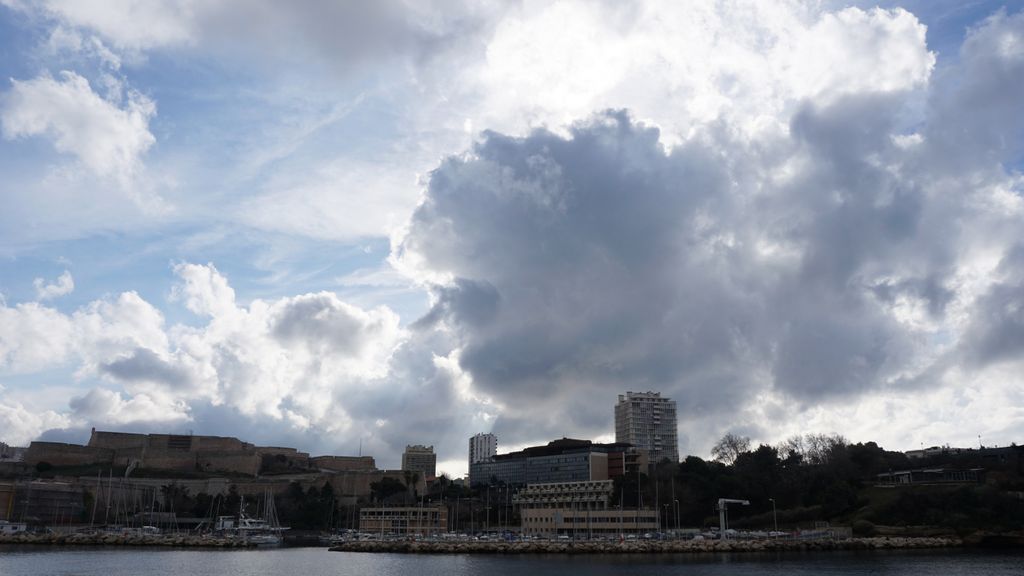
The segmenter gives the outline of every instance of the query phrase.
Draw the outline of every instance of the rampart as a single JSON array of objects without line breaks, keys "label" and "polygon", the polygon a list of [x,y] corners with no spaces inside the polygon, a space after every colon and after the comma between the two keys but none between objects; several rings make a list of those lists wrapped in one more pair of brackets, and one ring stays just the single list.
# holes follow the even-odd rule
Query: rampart
[{"label": "rampart", "polygon": [[46,462],[53,466],[77,466],[101,464],[110,465],[114,458],[114,451],[109,449],[54,442],[41,442],[37,441],[31,443],[26,451],[24,461],[30,466],[35,466],[42,462]]},{"label": "rampart", "polygon": [[319,469],[342,472],[347,471],[375,471],[376,469],[374,457],[369,456],[318,456],[310,459],[310,464],[314,467]]},{"label": "rampart", "polygon": [[309,454],[305,452],[301,452],[294,448],[284,447],[255,447],[255,451],[264,458],[269,460],[280,461],[285,467],[290,468],[306,469],[310,467],[310,458]]},{"label": "rampart", "polygon": [[[255,477],[262,475],[301,474],[321,470],[327,472],[376,472],[375,462],[371,456],[322,456],[311,459],[309,454],[290,447],[256,446],[232,437],[161,434],[141,434],[92,430],[88,446],[48,442],[33,442],[25,453],[25,465],[34,466],[40,462],[47,462],[54,466],[76,466],[93,465],[193,473],[243,475]],[[359,494],[369,494],[369,482],[379,480],[379,475],[372,480],[360,481]]]},{"label": "rampart", "polygon": [[255,476],[260,472],[261,458],[260,454],[252,450],[244,451],[225,451],[221,452],[207,451],[196,454],[199,469],[205,472],[237,473],[251,476]]},{"label": "rampart", "polygon": [[145,444],[146,435],[142,434],[114,432],[97,431],[93,428],[88,445],[90,447],[117,450],[129,448],[143,448]]}]

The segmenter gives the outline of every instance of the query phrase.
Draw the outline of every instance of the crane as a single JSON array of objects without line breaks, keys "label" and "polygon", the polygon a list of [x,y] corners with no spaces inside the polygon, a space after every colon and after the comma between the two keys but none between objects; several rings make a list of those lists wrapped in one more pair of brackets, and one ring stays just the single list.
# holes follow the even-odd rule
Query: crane
[{"label": "crane", "polygon": [[726,512],[728,504],[739,504],[747,506],[751,503],[747,500],[720,498],[718,501],[718,507],[720,519],[720,536],[722,540],[727,539],[726,528]]}]

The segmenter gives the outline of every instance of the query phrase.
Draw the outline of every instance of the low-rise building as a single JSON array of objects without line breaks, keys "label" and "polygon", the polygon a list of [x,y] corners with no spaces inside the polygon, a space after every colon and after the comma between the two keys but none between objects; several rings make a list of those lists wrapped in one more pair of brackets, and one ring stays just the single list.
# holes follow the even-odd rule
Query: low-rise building
[{"label": "low-rise building", "polygon": [[657,531],[659,527],[657,511],[653,510],[624,509],[610,506],[613,480],[551,483],[529,485],[514,496],[513,501],[519,508],[522,533],[528,536],[567,536],[580,539]]},{"label": "low-rise building", "polygon": [[877,475],[877,484],[884,486],[901,486],[939,484],[972,484],[984,482],[984,469],[980,468],[965,469],[931,468],[929,469],[916,469],[883,473]]},{"label": "low-rise building", "polygon": [[381,508],[364,508],[360,510],[359,519],[359,530],[366,533],[392,535],[427,535],[447,532],[448,518],[447,509],[443,507],[385,507]]}]

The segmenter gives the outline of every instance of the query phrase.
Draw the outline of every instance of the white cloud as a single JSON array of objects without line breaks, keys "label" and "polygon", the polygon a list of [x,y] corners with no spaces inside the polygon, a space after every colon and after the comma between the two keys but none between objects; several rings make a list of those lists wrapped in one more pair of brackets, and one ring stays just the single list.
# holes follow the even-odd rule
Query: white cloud
[{"label": "white cloud", "polygon": [[205,316],[217,316],[230,315],[235,309],[235,294],[233,289],[228,285],[227,281],[211,264],[206,266],[187,263],[181,263],[174,266],[174,273],[183,280],[184,284],[176,286],[172,292],[172,300],[183,300],[187,308],[195,314]]},{"label": "white cloud", "polygon": [[36,289],[37,299],[42,300],[46,300],[55,298],[66,295],[72,292],[75,287],[73,278],[69,270],[65,270],[58,278],[56,282],[48,285],[43,278],[37,278],[33,281],[33,285]]},{"label": "white cloud", "polygon": [[256,228],[330,240],[349,240],[384,235],[404,223],[419,194],[414,172],[406,172],[408,158],[390,158],[386,160],[377,158],[376,163],[339,160],[320,167],[314,174],[274,176],[263,186],[264,191],[247,199],[240,207],[237,215],[241,221]]},{"label": "white cloud", "polygon": [[85,37],[76,30],[58,24],[51,32],[46,43],[46,47],[52,57],[58,57],[69,56],[73,58],[81,55],[95,60],[108,69],[116,71],[121,68],[121,58],[107,47],[98,37],[93,36]]},{"label": "white cloud", "polygon": [[158,398],[145,394],[139,394],[125,399],[121,393],[101,388],[94,388],[82,396],[70,399],[69,405],[73,412],[75,419],[84,422],[101,422],[111,425],[140,424],[150,425],[157,424],[170,425],[188,420],[187,405],[182,400],[174,401],[165,398]]},{"label": "white cloud", "polygon": [[149,119],[155,114],[155,104],[146,97],[134,91],[129,91],[122,107],[117,103],[106,100],[94,92],[86,79],[71,71],[62,71],[57,79],[45,74],[28,81],[12,80],[12,89],[4,95],[0,117],[5,138],[10,139],[33,136],[45,136],[53,140],[56,150],[74,155],[95,174],[104,177],[111,177],[126,187],[138,175],[141,168],[141,157],[156,140],[148,128]]},{"label": "white cloud", "polygon": [[701,2],[632,5],[609,8],[606,4],[568,1],[555,3],[527,3],[503,17],[488,41],[484,59],[460,70],[460,81],[449,85],[446,91],[465,107],[460,113],[470,116],[474,125],[520,135],[529,126],[558,127],[604,108],[629,108],[640,118],[656,121],[668,143],[687,137],[701,124],[728,119],[730,129],[752,133],[781,130],[802,100],[812,99],[821,105],[845,94],[912,90],[926,85],[935,61],[925,44],[925,28],[907,11],[850,8],[834,13],[821,10],[815,3]]},{"label": "white cloud", "polygon": [[41,4],[47,12],[74,26],[86,27],[96,31],[122,49],[139,50],[169,45],[189,43],[193,36],[193,24],[196,11],[204,5],[213,4],[218,2],[195,2],[191,0],[164,0],[148,2],[139,2],[131,0],[95,1],[60,0],[47,0]]},{"label": "white cloud", "polygon": [[62,364],[66,360],[71,350],[74,339],[74,325],[70,318],[51,308],[44,307],[37,303],[23,303],[11,308],[0,302],[0,370],[16,373],[31,372]]},{"label": "white cloud", "polygon": [[0,440],[14,446],[26,446],[41,434],[47,430],[58,428],[65,428],[71,424],[71,420],[67,415],[57,413],[53,411],[37,411],[26,408],[22,403],[8,401],[0,396],[0,427],[1,432]]},{"label": "white cloud", "polygon": [[[68,315],[35,303],[0,309],[0,370],[12,373],[64,366],[73,370],[80,386],[91,386],[87,392],[71,400],[66,413],[55,418],[18,424],[20,429],[40,433],[43,426],[179,426],[218,431],[226,420],[253,430],[254,440],[280,441],[281,435],[301,434],[307,442],[326,447],[363,436],[368,448],[375,445],[383,456],[395,454],[426,426],[439,430],[441,421],[460,421],[462,413],[477,414],[487,401],[474,396],[455,366],[436,361],[435,350],[445,350],[443,335],[426,332],[414,338],[399,326],[399,318],[387,308],[362,309],[342,301],[329,291],[239,305],[226,278],[214,266],[183,263],[173,266],[180,281],[174,292],[181,303],[204,321],[199,326],[165,325],[162,313],[133,292],[95,301]],[[374,434],[368,424],[396,411],[407,413]],[[465,428],[456,423],[443,441],[461,448]],[[12,400],[0,403],[14,418],[25,419],[22,409]],[[94,385],[98,379],[120,388]]]}]

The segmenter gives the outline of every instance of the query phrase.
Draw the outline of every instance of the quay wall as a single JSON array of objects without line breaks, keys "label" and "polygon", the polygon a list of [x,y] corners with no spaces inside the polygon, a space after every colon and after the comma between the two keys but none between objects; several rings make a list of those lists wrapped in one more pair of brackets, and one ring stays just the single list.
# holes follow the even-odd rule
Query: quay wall
[{"label": "quay wall", "polygon": [[696,553],[787,551],[918,549],[959,547],[964,543],[958,538],[922,538],[904,537],[898,538],[879,537],[875,538],[854,538],[842,540],[728,540],[724,541],[708,540],[600,542],[589,541],[579,542],[544,541],[516,542],[498,542],[368,541],[349,541],[330,548],[331,551],[442,554],[462,554],[469,553],[492,554],[583,554]]}]

